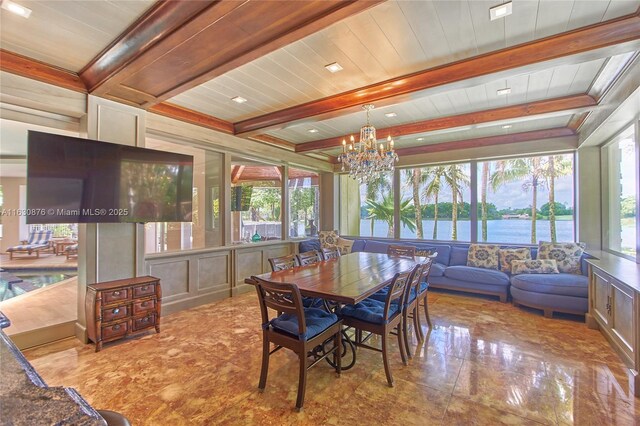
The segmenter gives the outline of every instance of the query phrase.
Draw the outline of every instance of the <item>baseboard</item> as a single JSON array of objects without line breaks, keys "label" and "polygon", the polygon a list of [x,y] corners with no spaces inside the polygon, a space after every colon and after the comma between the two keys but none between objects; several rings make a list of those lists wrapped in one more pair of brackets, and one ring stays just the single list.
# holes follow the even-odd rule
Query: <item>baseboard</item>
[{"label": "baseboard", "polygon": [[76,336],[76,320],[67,322],[41,328],[29,331],[26,331],[14,334],[10,334],[10,328],[6,329],[7,333],[16,346],[21,350],[53,342],[70,337]]},{"label": "baseboard", "polygon": [[232,288],[232,296],[237,296],[251,291],[255,291],[255,286],[254,286],[250,284],[242,283],[237,285],[235,286],[237,287]]},{"label": "baseboard", "polygon": [[194,297],[168,302],[164,300],[162,302],[161,315],[164,316],[176,312],[196,307],[202,305],[225,299],[230,297],[230,291],[227,289],[217,291],[200,295]]}]

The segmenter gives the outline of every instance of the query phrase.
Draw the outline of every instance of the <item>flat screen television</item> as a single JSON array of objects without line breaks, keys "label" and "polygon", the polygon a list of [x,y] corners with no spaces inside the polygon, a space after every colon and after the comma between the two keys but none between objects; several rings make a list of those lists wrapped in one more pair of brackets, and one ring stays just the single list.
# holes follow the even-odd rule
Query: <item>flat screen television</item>
[{"label": "flat screen television", "polygon": [[28,224],[69,223],[167,222],[190,222],[192,215],[193,156],[33,131],[28,131],[26,219]]}]

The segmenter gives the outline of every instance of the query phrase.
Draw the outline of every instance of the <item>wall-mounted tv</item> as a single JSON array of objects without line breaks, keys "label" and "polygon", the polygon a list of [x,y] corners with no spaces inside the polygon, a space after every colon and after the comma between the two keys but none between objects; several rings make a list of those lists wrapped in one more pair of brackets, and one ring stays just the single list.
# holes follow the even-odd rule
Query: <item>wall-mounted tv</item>
[{"label": "wall-mounted tv", "polygon": [[26,218],[28,224],[65,223],[169,222],[190,222],[192,214],[193,161],[192,156],[66,136],[30,131],[28,135]]}]

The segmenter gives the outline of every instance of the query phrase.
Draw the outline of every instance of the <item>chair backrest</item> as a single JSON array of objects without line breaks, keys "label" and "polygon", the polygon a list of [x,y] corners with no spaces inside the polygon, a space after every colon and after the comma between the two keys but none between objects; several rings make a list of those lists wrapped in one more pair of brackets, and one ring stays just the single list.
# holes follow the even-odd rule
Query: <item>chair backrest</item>
[{"label": "chair backrest", "polygon": [[425,264],[417,264],[411,272],[408,280],[408,284],[406,285],[405,292],[403,296],[403,302],[405,306],[409,303],[411,292],[414,291],[418,293],[422,277],[422,272],[424,269]]},{"label": "chair backrest", "polygon": [[301,295],[297,285],[288,283],[276,283],[253,276],[251,279],[256,282],[256,286],[261,312],[262,322],[262,326],[264,330],[268,329],[270,322],[268,308],[274,309],[278,312],[294,315],[298,318],[299,336],[304,336],[306,332],[306,325]]},{"label": "chair backrest", "polygon": [[389,245],[387,251],[388,256],[409,257],[415,257],[415,253],[416,251],[415,247],[411,246],[393,245]]},{"label": "chair backrest", "polygon": [[428,280],[431,268],[433,264],[434,258],[428,258],[426,262],[422,264],[422,268],[420,276],[419,283],[423,283],[424,282],[428,283]]},{"label": "chair backrest", "polygon": [[322,251],[323,256],[325,260],[336,259],[340,257],[341,255],[339,248],[335,247],[331,248],[323,248]]},{"label": "chair backrest", "polygon": [[29,245],[36,244],[45,244],[49,243],[52,237],[53,231],[51,230],[41,230],[39,231],[35,231],[31,233],[28,242]]},{"label": "chair backrest", "polygon": [[322,260],[320,253],[314,250],[302,253],[296,255],[299,266],[305,266],[314,264]]},{"label": "chair backrest", "polygon": [[400,313],[403,305],[405,295],[405,291],[409,283],[410,277],[418,266],[418,264],[412,271],[404,273],[397,273],[393,278],[389,286],[389,290],[385,302],[384,313],[383,313],[385,322],[389,319],[389,310],[392,304],[397,301],[399,308],[398,313]]},{"label": "chair backrest", "polygon": [[295,254],[273,258],[268,259],[271,266],[273,272],[291,269],[296,266],[299,266],[298,260]]}]

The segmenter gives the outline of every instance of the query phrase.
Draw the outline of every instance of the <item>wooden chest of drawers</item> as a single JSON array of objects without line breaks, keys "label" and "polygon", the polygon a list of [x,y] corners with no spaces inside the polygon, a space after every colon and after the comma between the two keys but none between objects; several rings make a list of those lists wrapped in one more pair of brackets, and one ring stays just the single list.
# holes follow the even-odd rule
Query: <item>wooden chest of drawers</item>
[{"label": "wooden chest of drawers", "polygon": [[120,339],[155,327],[156,332],[160,332],[161,292],[160,279],[149,276],[132,278],[93,284],[88,286],[85,302],[88,338],[96,344],[96,352],[101,350],[103,343]]}]

